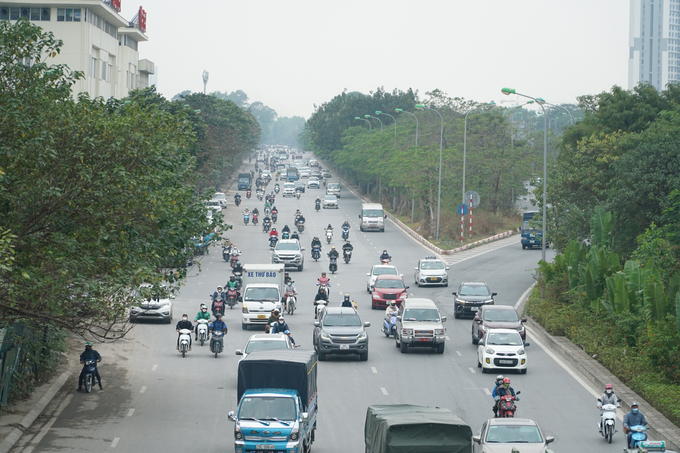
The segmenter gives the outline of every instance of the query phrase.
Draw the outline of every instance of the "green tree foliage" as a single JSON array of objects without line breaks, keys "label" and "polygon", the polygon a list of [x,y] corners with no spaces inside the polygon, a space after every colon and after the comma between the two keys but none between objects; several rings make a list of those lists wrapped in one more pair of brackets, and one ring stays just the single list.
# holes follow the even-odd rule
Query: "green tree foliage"
[{"label": "green tree foliage", "polygon": [[[45,323],[110,338],[124,334],[126,327],[118,323],[125,320],[130,302],[130,291],[142,283],[167,284],[169,290],[175,289],[186,275],[184,264],[193,251],[194,237],[216,226],[208,224],[202,199],[195,196],[194,180],[196,159],[188,152],[195,139],[188,116],[182,113],[173,114],[159,107],[157,98],[149,96],[146,102],[93,99],[83,95],[74,101],[69,88],[80,75],[70,73],[66,67],[47,63],[59,50],[61,43],[26,20],[0,22],[0,162],[0,260],[0,317],[3,327],[25,318],[36,324]],[[31,59],[30,67],[21,62]]]},{"label": "green tree foliage", "polygon": [[304,117],[294,116],[292,117],[278,117],[271,125],[267,133],[263,134],[262,143],[267,144],[274,145],[278,144],[296,147],[300,147],[299,137],[304,128],[305,122]]}]

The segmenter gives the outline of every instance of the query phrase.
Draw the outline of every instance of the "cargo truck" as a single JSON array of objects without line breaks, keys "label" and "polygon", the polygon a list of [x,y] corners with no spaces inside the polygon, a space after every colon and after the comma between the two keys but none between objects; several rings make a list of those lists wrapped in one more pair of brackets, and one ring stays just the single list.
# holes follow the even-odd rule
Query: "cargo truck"
[{"label": "cargo truck", "polygon": [[242,312],[242,329],[247,330],[249,326],[254,325],[264,327],[273,309],[281,309],[281,300],[285,277],[284,264],[243,264],[243,270],[242,297],[243,301]]},{"label": "cargo truck", "polygon": [[251,453],[267,451],[293,453],[305,453],[311,450],[311,446],[315,439],[317,416],[317,357],[315,351],[295,349],[255,351],[239,362],[237,389],[238,410],[229,412],[228,418],[235,423],[234,433],[235,453]]},{"label": "cargo truck", "polygon": [[237,190],[247,190],[251,189],[251,180],[252,178],[250,173],[239,173],[238,178],[238,183]]}]

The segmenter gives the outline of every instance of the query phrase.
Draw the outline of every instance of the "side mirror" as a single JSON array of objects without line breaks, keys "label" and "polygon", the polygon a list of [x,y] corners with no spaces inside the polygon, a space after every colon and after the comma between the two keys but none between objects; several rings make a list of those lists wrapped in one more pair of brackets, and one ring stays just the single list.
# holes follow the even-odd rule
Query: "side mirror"
[{"label": "side mirror", "polygon": [[481,436],[477,435],[473,436],[472,435],[472,440],[477,443],[481,444]]},{"label": "side mirror", "polygon": [[384,218],[387,218],[387,215],[384,215]]},{"label": "side mirror", "polygon": [[457,292],[454,291],[453,293],[452,291],[452,295],[457,296]]},{"label": "side mirror", "polygon": [[445,267],[445,270],[450,270],[450,267],[446,266],[448,267]]},{"label": "side mirror", "polygon": [[173,294],[169,296],[170,299],[174,299],[177,297]]},{"label": "side mirror", "polygon": [[525,342],[524,345],[524,347],[526,347],[530,346],[530,343],[529,342]]},{"label": "side mirror", "polygon": [[310,415],[306,412],[303,412],[302,415],[302,421],[305,422],[308,420],[309,416]]},{"label": "side mirror", "polygon": [[483,339],[481,339],[478,341],[478,345],[480,346],[484,346],[484,344],[485,344]]},{"label": "side mirror", "polygon": [[243,300],[242,296],[238,296],[238,301],[240,302],[244,301]]},{"label": "side mirror", "polygon": [[546,436],[545,440],[547,445],[548,444],[554,442],[555,440],[554,436]]},{"label": "side mirror", "polygon": [[492,292],[492,297],[497,295],[499,293],[495,292]]},{"label": "side mirror", "polygon": [[314,324],[315,327],[319,327],[320,326],[320,322],[319,321],[315,321]]},{"label": "side mirror", "polygon": [[364,327],[370,327],[371,325],[371,323],[369,322],[364,322]]},{"label": "side mirror", "polygon": [[441,318],[441,322],[443,323],[447,321],[447,317],[446,316],[442,316]]},{"label": "side mirror", "polygon": [[413,269],[417,271],[418,269],[418,267],[416,267]]},{"label": "side mirror", "polygon": [[480,322],[480,319],[478,315],[476,314],[474,317],[473,321],[476,322]]},{"label": "side mirror", "polygon": [[405,285],[405,289],[409,289],[411,287],[407,285],[406,287]]},{"label": "side mirror", "polygon": [[358,215],[358,219],[359,217],[361,220],[362,216],[363,215]]},{"label": "side mirror", "polygon": [[365,274],[370,277],[371,274],[369,273]]},{"label": "side mirror", "polygon": [[522,323],[527,322],[527,318],[526,317],[522,317],[521,320]]},{"label": "side mirror", "polygon": [[306,249],[303,247],[302,246],[301,251],[304,251]]},{"label": "side mirror", "polygon": [[235,351],[235,355],[243,355],[243,353],[240,349]]},{"label": "side mirror", "polygon": [[402,321],[402,317],[398,315],[397,317],[396,315],[396,319],[399,321]]},{"label": "side mirror", "polygon": [[235,412],[233,411],[229,411],[228,415],[228,419],[233,422],[237,421],[236,420],[235,416]]}]

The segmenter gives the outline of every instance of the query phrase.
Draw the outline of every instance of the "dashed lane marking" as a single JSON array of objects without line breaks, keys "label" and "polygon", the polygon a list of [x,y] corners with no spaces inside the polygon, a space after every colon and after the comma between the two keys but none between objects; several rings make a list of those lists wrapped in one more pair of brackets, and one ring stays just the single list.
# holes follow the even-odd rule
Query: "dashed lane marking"
[{"label": "dashed lane marking", "polygon": [[157,370],[158,366],[157,363],[155,366],[154,364],[151,370],[153,372]]},{"label": "dashed lane marking", "polygon": [[476,371],[471,367],[468,368],[469,370],[472,374],[476,374]]},{"label": "dashed lane marking", "polygon": [[381,387],[381,392],[382,390],[383,395],[387,396],[388,394],[387,390],[385,389],[387,388]]},{"label": "dashed lane marking", "polygon": [[375,374],[377,374],[377,369],[375,367],[371,367],[372,372]]},{"label": "dashed lane marking", "polygon": [[129,410],[127,414],[128,417],[132,416],[135,411],[135,409],[133,408]]},{"label": "dashed lane marking", "polygon": [[456,353],[457,355],[462,357],[462,353],[460,351],[456,351]]},{"label": "dashed lane marking", "polygon": [[490,396],[492,395],[491,391],[487,388],[485,388],[483,389],[486,394],[486,395]]},{"label": "dashed lane marking", "polygon": [[117,445],[120,439],[121,438],[118,437],[114,438],[111,444],[111,448],[115,448]]},{"label": "dashed lane marking", "polygon": [[146,386],[142,386],[141,390],[140,388],[140,393],[145,393],[145,392],[147,388]]}]

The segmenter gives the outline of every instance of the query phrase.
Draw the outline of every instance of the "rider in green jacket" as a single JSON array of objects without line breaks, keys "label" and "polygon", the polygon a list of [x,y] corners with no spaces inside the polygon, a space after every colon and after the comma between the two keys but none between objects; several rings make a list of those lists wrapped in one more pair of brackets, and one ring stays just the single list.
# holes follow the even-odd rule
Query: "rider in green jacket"
[{"label": "rider in green jacket", "polygon": [[[197,314],[194,321],[196,322],[199,320],[204,319],[209,321],[211,317],[210,313],[209,313],[206,305],[205,304],[201,304],[201,308],[199,312]],[[197,335],[198,333],[198,323],[196,323],[195,328],[195,341],[198,341]]]}]

